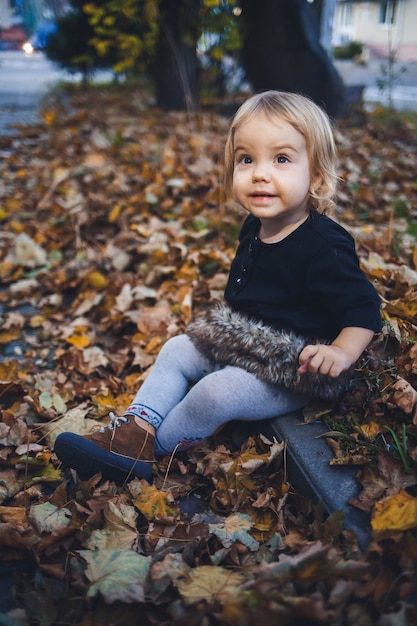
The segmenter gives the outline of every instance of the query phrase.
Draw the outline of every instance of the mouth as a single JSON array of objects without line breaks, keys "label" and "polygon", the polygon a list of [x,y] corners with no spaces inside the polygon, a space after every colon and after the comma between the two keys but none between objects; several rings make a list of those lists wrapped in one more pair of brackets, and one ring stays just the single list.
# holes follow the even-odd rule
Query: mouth
[{"label": "mouth", "polygon": [[255,192],[250,194],[250,197],[256,199],[272,198],[276,197],[275,195],[267,192]]}]

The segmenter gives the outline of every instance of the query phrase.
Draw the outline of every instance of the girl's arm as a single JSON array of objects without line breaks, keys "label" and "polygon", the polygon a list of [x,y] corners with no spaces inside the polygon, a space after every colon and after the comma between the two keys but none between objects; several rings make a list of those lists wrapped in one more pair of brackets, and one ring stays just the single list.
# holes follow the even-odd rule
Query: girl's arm
[{"label": "girl's arm", "polygon": [[300,354],[299,359],[300,365],[299,372],[304,373],[308,372],[313,373],[321,372],[320,373],[332,377],[336,377],[349,368],[353,363],[357,361],[374,336],[374,331],[365,328],[355,327],[345,327],[339,334],[333,342],[329,345],[322,344],[312,345],[307,345]]}]

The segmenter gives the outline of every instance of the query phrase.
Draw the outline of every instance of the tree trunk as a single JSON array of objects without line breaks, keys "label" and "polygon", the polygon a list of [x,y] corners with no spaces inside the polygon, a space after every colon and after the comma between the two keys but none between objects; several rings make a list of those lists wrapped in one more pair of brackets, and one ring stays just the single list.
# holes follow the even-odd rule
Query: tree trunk
[{"label": "tree trunk", "polygon": [[162,0],[160,7],[160,38],[155,63],[152,70],[153,79],[155,84],[157,105],[165,110],[193,110],[197,107],[199,86],[198,75],[198,63],[196,49],[199,34],[198,23],[198,17],[201,0]]},{"label": "tree trunk", "polygon": [[337,0],[323,0],[320,21],[320,42],[327,54],[331,57],[332,44],[333,24],[334,16],[336,8]]},{"label": "tree trunk", "polygon": [[255,3],[251,0],[242,0],[241,5],[245,28],[242,56],[243,65],[248,78],[255,90],[278,89],[306,94],[326,109],[329,115],[336,118],[345,114],[347,103],[345,85],[320,43],[320,28],[317,14],[305,0],[259,0]]}]

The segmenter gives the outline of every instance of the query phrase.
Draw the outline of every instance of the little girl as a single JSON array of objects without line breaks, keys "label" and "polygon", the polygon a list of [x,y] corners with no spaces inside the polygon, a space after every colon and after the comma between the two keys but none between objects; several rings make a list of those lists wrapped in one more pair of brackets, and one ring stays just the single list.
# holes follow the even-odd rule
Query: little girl
[{"label": "little girl", "polygon": [[249,98],[236,113],[227,138],[225,150],[225,189],[248,213],[240,234],[238,250],[232,264],[225,292],[225,302],[212,307],[188,327],[186,334],[169,339],[162,348],[151,371],[123,416],[110,415],[110,424],[84,436],[64,432],[56,438],[55,452],[65,465],[76,469],[83,478],[98,473],[117,482],[136,476],[151,479],[153,458],[193,445],[212,434],[219,426],[231,420],[262,420],[300,409],[314,397],[335,398],[343,389],[353,366],[380,327],[379,296],[360,269],[353,239],[348,232],[325,214],[332,210],[337,181],[335,143],[329,119],[321,109],[306,97],[291,93],[268,91]]}]

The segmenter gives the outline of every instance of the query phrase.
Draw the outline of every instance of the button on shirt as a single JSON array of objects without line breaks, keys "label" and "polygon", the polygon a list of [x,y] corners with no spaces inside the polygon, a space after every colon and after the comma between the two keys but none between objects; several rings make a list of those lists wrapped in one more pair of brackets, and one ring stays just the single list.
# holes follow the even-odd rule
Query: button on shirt
[{"label": "button on shirt", "polygon": [[328,217],[312,211],[308,219],[280,242],[265,244],[258,238],[260,220],[249,214],[241,230],[237,252],[232,263],[224,298],[231,306],[279,329],[291,330],[304,336],[333,340],[344,327],[353,326],[366,328],[378,333],[381,329],[380,312],[380,299],[375,289],[360,268],[353,238],[344,228]]}]

